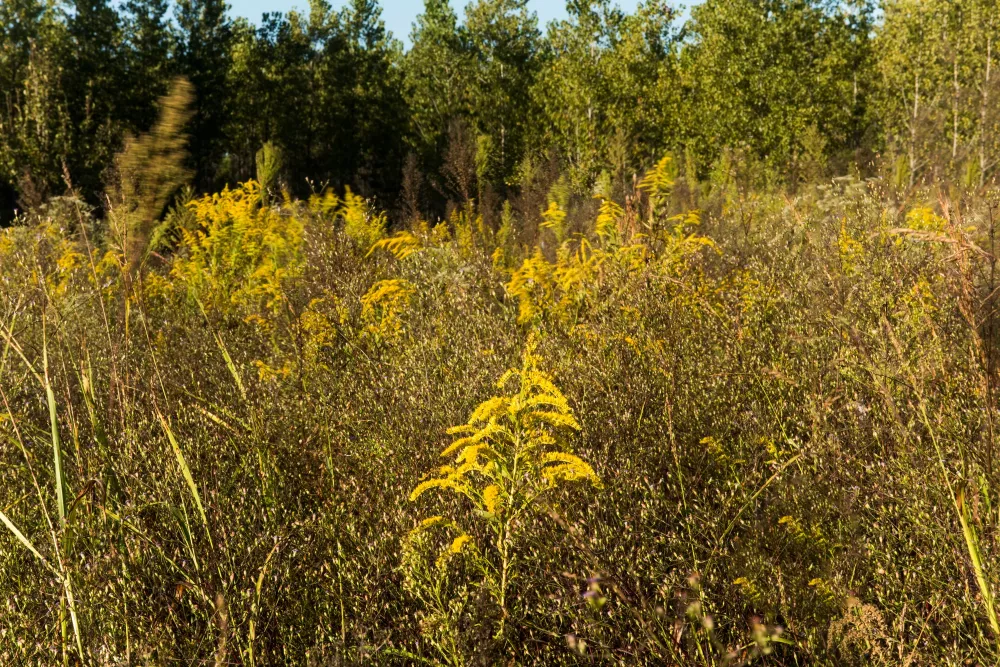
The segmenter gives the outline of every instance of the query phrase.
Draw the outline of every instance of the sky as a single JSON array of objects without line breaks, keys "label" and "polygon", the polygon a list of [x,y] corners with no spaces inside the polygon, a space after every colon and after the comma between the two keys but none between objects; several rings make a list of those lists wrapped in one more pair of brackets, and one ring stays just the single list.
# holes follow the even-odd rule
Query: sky
[{"label": "sky", "polygon": [[[388,30],[397,38],[401,40],[408,46],[411,25],[424,6],[423,0],[381,0],[382,17]],[[230,15],[235,16],[243,16],[258,24],[262,13],[278,11],[285,12],[293,8],[308,10],[308,0],[228,0],[231,7]],[[540,26],[544,26],[549,20],[566,17],[565,0],[528,0],[529,8],[537,13]],[[468,0],[451,0],[452,5],[460,17]],[[333,7],[339,7],[345,4],[344,0],[330,0]]]}]

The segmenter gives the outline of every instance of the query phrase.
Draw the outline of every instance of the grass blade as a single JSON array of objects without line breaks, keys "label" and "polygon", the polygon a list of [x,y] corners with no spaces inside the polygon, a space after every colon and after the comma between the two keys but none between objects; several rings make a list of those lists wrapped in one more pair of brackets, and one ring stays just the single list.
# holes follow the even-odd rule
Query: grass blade
[{"label": "grass blade", "polygon": [[251,667],[255,667],[256,663],[254,651],[254,645],[256,638],[256,631],[257,619],[259,612],[261,591],[268,566],[272,558],[280,546],[280,541],[276,543],[266,558],[263,566],[256,581],[254,601],[251,608],[251,618],[249,624],[250,633],[249,642],[249,660]]},{"label": "grass blade", "polygon": [[219,333],[213,330],[206,311],[200,300],[196,299],[197,304],[206,323],[212,332],[217,345],[244,401],[247,397],[246,391],[240,374],[224,342]]},{"label": "grass blade", "polygon": [[77,648],[80,658],[82,664],[85,663],[85,656],[82,644],[82,637],[78,617],[76,611],[75,604],[70,577],[68,573],[63,578],[65,593]]},{"label": "grass blade", "polygon": [[991,628],[996,636],[1000,637],[1000,624],[996,611],[993,593],[987,577],[978,540],[967,503],[965,502],[964,493],[960,490],[955,499],[955,504],[967,549],[969,553],[977,583],[983,599],[983,603]]},{"label": "grass blade", "polygon": [[215,338],[218,346],[223,356],[227,366],[237,386],[242,398],[246,400],[247,394],[239,372],[228,351],[220,335],[215,332]]},{"label": "grass blade", "polygon": [[46,559],[39,552],[32,543],[15,525],[4,512],[0,511],[0,520],[11,532],[31,553],[35,555],[44,566],[59,577],[58,571],[50,565]]},{"label": "grass blade", "polygon": [[157,416],[174,452],[183,476],[186,482],[201,515],[209,542],[214,550],[214,546],[209,529],[209,525],[204,507],[197,486],[181,449],[165,417],[157,410]]},{"label": "grass blade", "polygon": [[49,376],[47,341],[43,334],[43,377],[50,419],[51,439],[53,450],[53,460],[57,498],[57,503],[60,522],[60,528],[65,529],[66,519],[65,489],[60,438],[59,439],[57,405],[56,400]]}]

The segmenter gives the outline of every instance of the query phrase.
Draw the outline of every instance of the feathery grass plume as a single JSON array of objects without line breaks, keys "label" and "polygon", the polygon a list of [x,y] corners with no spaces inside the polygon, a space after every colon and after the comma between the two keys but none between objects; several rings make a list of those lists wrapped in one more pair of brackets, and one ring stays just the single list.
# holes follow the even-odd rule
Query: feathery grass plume
[{"label": "feathery grass plume", "polygon": [[156,122],[148,133],[127,140],[124,149],[115,159],[116,176],[107,193],[112,234],[116,238],[122,253],[127,274],[134,274],[141,265],[156,224],[173,195],[190,177],[190,172],[185,166],[187,139],[184,128],[192,116],[193,88],[185,78],[179,77],[172,82],[170,90],[159,102],[160,112]]},{"label": "feathery grass plume", "polygon": [[[507,371],[497,382],[497,388],[504,392],[481,403],[471,414],[467,422],[447,430],[452,435],[462,435],[443,450],[442,456],[454,459],[453,463],[439,467],[433,476],[417,485],[409,496],[412,503],[431,491],[454,493],[466,501],[466,522],[478,525],[470,534],[458,527],[463,523],[457,517],[447,523],[461,532],[448,549],[453,554],[460,554],[472,534],[482,535],[481,547],[468,552],[480,577],[477,585],[488,591],[499,611],[494,638],[504,638],[509,623],[515,622],[519,611],[511,607],[510,586],[517,573],[518,552],[523,533],[529,528],[533,514],[546,503],[551,492],[570,482],[586,482],[599,489],[604,486],[591,466],[569,451],[568,441],[580,428],[569,402],[548,375],[539,369],[536,338],[532,336],[527,343],[520,368]],[[423,531],[439,522],[436,517],[422,523],[414,530]],[[435,613],[446,613],[440,607]]]},{"label": "feathery grass plume", "polygon": [[266,207],[270,203],[272,191],[278,184],[278,177],[283,167],[284,158],[282,150],[271,141],[265,143],[255,156],[257,182],[260,183],[262,202]]}]

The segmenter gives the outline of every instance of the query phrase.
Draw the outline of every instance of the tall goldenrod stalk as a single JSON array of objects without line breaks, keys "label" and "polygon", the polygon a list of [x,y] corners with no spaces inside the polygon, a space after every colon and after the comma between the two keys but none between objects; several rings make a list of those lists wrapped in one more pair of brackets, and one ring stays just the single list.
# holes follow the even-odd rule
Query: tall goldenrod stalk
[{"label": "tall goldenrod stalk", "polygon": [[481,517],[491,538],[489,547],[479,548],[474,537],[456,522],[439,515],[426,519],[411,533],[411,537],[436,526],[458,533],[445,552],[452,554],[467,553],[483,576],[483,582],[499,608],[500,616],[495,635],[498,640],[504,638],[512,615],[509,605],[509,588],[516,573],[518,537],[523,523],[544,496],[564,483],[584,480],[597,488],[602,485],[593,468],[567,449],[568,435],[581,429],[567,400],[548,375],[539,370],[535,339],[531,339],[524,353],[522,367],[507,371],[496,385],[501,390],[516,382],[516,391],[487,399],[475,409],[465,424],[448,429],[449,434],[461,436],[444,449],[442,456],[455,458],[454,464],[440,467],[436,475],[420,483],[409,496],[412,502],[433,489],[454,492],[472,503],[471,517]]}]

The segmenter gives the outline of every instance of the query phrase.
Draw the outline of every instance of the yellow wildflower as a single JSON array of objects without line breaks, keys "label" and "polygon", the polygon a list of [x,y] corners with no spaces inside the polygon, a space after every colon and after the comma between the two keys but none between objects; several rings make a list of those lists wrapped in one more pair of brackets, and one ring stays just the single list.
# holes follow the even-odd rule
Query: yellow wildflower
[{"label": "yellow wildflower", "polygon": [[491,514],[495,514],[497,510],[498,506],[499,497],[501,489],[498,485],[494,484],[485,488],[483,492],[483,503],[487,512]]},{"label": "yellow wildflower", "polygon": [[450,547],[450,553],[455,554],[461,553],[465,545],[470,542],[472,538],[467,534],[463,534],[456,538],[452,543]]}]

